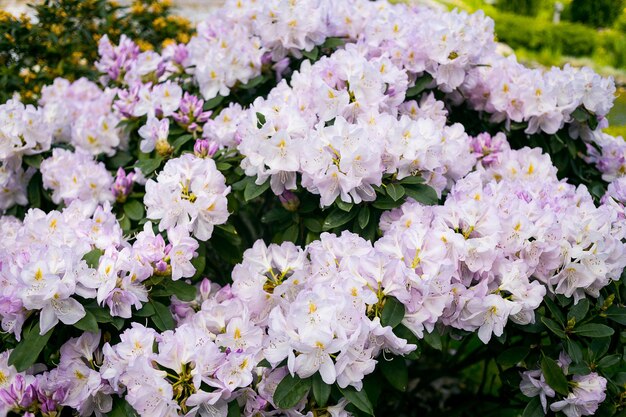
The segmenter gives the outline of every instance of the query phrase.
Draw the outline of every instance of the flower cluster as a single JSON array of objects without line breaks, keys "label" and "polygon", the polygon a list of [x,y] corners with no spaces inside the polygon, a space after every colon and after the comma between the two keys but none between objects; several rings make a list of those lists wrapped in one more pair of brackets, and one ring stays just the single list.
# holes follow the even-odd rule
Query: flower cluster
[{"label": "flower cluster", "polygon": [[0,105],[0,154],[0,161],[4,161],[25,155],[31,155],[40,153],[49,150],[52,142],[52,132],[50,127],[46,122],[43,111],[40,107],[22,104],[19,100],[12,99]]},{"label": "flower cluster", "polygon": [[[550,409],[555,412],[561,411],[568,417],[579,417],[589,415],[594,415],[598,408],[599,404],[605,400],[607,380],[594,372],[584,375],[574,375],[570,384],[572,388],[566,397],[559,401],[555,401],[550,404]],[[520,387],[521,392],[528,397],[534,397],[539,396],[544,413],[547,413],[548,398],[553,398],[556,394],[554,390],[546,383],[544,374],[540,369],[523,372]],[[571,360],[566,354],[562,353],[557,363],[562,370],[567,373]]]},{"label": "flower cluster", "polygon": [[225,223],[229,215],[227,206],[228,202],[226,197],[230,191],[230,187],[226,186],[224,177],[217,169],[215,163],[212,159],[198,158],[191,154],[186,154],[178,158],[168,161],[157,177],[156,181],[151,179],[146,184],[146,194],[144,200],[147,210],[147,217],[151,219],[159,219],[159,231],[167,230],[169,234],[174,228],[179,226],[200,240],[205,241],[211,237],[214,226]]},{"label": "flower cluster", "polygon": [[[242,163],[247,175],[256,176],[258,185],[270,178],[272,190],[277,194],[296,188],[296,176],[301,173],[303,187],[321,196],[321,206],[329,206],[337,197],[346,202],[372,201],[377,197],[373,186],[381,186],[383,175],[390,174],[400,179],[412,175],[420,175],[440,193],[449,183],[467,174],[474,164],[467,145],[467,137],[461,125],[446,126],[445,109],[431,96],[425,97],[419,104],[414,101],[403,104],[408,83],[406,73],[397,68],[386,55],[369,60],[363,57],[356,46],[347,45],[345,50],[340,50],[328,58],[323,58],[312,66],[305,62],[298,73],[293,74],[290,87],[283,81],[270,93],[267,99],[257,99],[241,122],[237,134],[241,141],[237,148],[245,157]],[[226,135],[225,145],[231,143],[230,135]]]},{"label": "flower cluster", "polygon": [[574,298],[575,302],[587,295],[597,297],[600,289],[617,279],[626,265],[623,220],[611,205],[596,207],[588,191],[581,187],[577,188],[559,180],[548,156],[535,149],[525,148],[518,151],[503,149],[495,154],[499,162],[490,161],[489,167],[479,165],[477,170],[456,183],[447,197],[443,206],[427,207],[411,202],[382,216],[381,225],[383,236],[376,246],[416,272],[419,277],[404,320],[405,325],[421,336],[425,328],[429,333],[437,322],[467,331],[478,331],[478,336],[486,343],[493,335],[500,336],[508,319],[520,325],[534,322],[534,310],[540,305],[546,292]]},{"label": "flower cluster", "polygon": [[120,118],[112,109],[112,101],[117,91],[108,89],[103,91],[94,83],[83,78],[73,83],[61,78],[57,78],[52,85],[43,88],[40,103],[43,107],[43,113],[46,121],[53,130],[55,142],[67,142],[77,148],[93,155],[104,154],[111,156],[115,153],[117,148],[125,145],[126,139],[117,128]]},{"label": "flower cluster", "polygon": [[77,200],[91,205],[92,211],[98,203],[112,202],[114,198],[112,192],[113,178],[102,162],[98,162],[89,154],[84,151],[78,151],[74,152],[60,148],[54,148],[52,156],[42,161],[40,168],[44,187],[52,191],[52,200],[57,204],[63,203],[67,205],[71,202]]}]

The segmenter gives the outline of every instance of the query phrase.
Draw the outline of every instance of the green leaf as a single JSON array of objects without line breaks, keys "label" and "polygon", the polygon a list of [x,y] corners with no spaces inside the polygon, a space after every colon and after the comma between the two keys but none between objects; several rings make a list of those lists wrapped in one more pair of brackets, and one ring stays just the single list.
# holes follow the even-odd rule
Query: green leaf
[{"label": "green leaf", "polygon": [[325,42],[323,43],[321,47],[324,48],[328,48],[333,49],[337,48],[346,44],[346,40],[342,38],[334,37],[328,37],[330,38],[326,38]]},{"label": "green leaf", "polygon": [[163,282],[164,287],[169,291],[171,295],[175,295],[179,300],[184,301],[193,301],[196,296],[196,287],[179,280],[175,281],[167,279]]},{"label": "green leaf", "polygon": [[352,209],[354,205],[354,203],[352,202],[348,202],[350,203],[345,202],[339,198],[337,198],[335,202],[336,206],[342,210],[348,212],[350,212]]},{"label": "green leaf", "polygon": [[398,184],[390,183],[391,184],[387,184],[386,189],[387,194],[392,200],[397,201],[401,199],[405,194],[405,190],[403,186]]},{"label": "green leaf", "polygon": [[138,415],[132,407],[125,399],[118,397],[114,397],[113,406],[111,412],[107,413],[107,417],[137,417]]},{"label": "green leaf", "polygon": [[581,348],[579,344],[571,339],[567,339],[566,346],[566,350],[569,355],[574,363],[577,363],[582,362],[583,358],[583,353]]},{"label": "green leaf", "polygon": [[570,115],[577,121],[582,123],[588,120],[590,116],[590,115],[582,106],[577,108]]},{"label": "green leaf", "polygon": [[34,168],[39,169],[40,165],[43,160],[43,156],[41,154],[37,154],[35,155],[26,155],[22,157],[22,161],[27,165]]},{"label": "green leaf", "polygon": [[431,82],[434,78],[429,74],[425,72],[423,76],[416,80],[415,85],[407,90],[406,95],[407,98],[414,97],[416,96],[426,89],[426,88]]},{"label": "green leaf", "polygon": [[204,273],[204,272],[206,265],[206,256],[202,255],[199,255],[191,260],[192,265],[193,265],[196,270],[195,274],[191,277],[193,281],[201,277]]},{"label": "green leaf", "polygon": [[372,205],[375,208],[382,210],[389,210],[400,206],[403,202],[402,200],[393,200],[392,198],[388,197],[382,197],[373,202]]},{"label": "green leaf", "polygon": [[157,329],[161,331],[161,332],[175,328],[175,323],[171,313],[167,306],[159,302],[155,301],[150,301],[150,302],[155,310],[155,314],[151,318]]},{"label": "green leaf", "polygon": [[568,311],[567,316],[568,321],[574,319],[576,323],[580,322],[584,319],[588,312],[589,308],[589,302],[586,298],[581,300]]},{"label": "green leaf", "polygon": [[288,409],[292,408],[299,403],[301,399],[305,396],[311,387],[312,383],[310,378],[302,379],[297,376],[292,376],[288,373],[278,385],[273,397],[275,405],[279,408],[284,409]]},{"label": "green leaf", "polygon": [[522,417],[544,417],[545,415],[541,403],[540,398],[537,396],[530,400],[523,412]]},{"label": "green leaf", "polygon": [[225,97],[220,95],[206,101],[205,102],[203,108],[204,111],[210,110],[215,108],[221,104]]},{"label": "green leaf", "polygon": [[586,324],[574,328],[573,332],[578,335],[583,337],[596,338],[606,337],[610,336],[614,334],[614,330],[610,327],[602,324],[597,324],[592,323]]},{"label": "green leaf", "polygon": [[267,212],[261,216],[261,222],[267,224],[286,220],[292,215],[283,208],[279,207],[271,210]]},{"label": "green leaf", "polygon": [[154,315],[155,314],[155,310],[154,306],[150,303],[145,303],[140,310],[136,311],[134,315],[138,317],[150,317]]},{"label": "green leaf", "polygon": [[388,296],[385,301],[381,316],[381,322],[382,326],[390,326],[393,328],[400,324],[405,314],[405,306],[401,303],[394,297]]},{"label": "green leaf", "polygon": [[313,375],[312,380],[312,390],[315,401],[319,407],[325,407],[329,398],[331,391],[331,385],[326,384],[322,379],[318,371]]},{"label": "green leaf", "polygon": [[266,191],[270,186],[270,181],[266,180],[263,184],[259,185],[252,181],[247,184],[244,191],[244,198],[246,202],[258,197]]},{"label": "green leaf", "polygon": [[407,196],[425,205],[434,205],[438,203],[439,199],[435,190],[431,187],[424,184],[416,184],[405,187],[405,192]]},{"label": "green leaf", "polygon": [[109,164],[115,168],[124,167],[128,164],[133,160],[133,156],[128,152],[126,151],[118,151],[114,156],[109,159]]},{"label": "green leaf", "polygon": [[433,348],[440,351],[443,349],[443,344],[441,338],[441,336],[437,330],[436,329],[431,333],[424,333],[424,341]]},{"label": "green leaf", "polygon": [[143,203],[137,200],[129,200],[123,205],[124,212],[130,219],[136,221],[141,220],[144,216],[145,212]]},{"label": "green leaf", "polygon": [[256,112],[257,122],[257,128],[261,128],[265,125],[266,121],[266,116],[259,112]]},{"label": "green leaf", "polygon": [[304,220],[304,226],[309,230],[315,233],[320,233],[322,230],[322,225],[320,221],[316,219],[310,218],[308,218]]},{"label": "green leaf", "polygon": [[349,386],[345,388],[339,388],[340,391],[347,400],[356,407],[360,410],[368,414],[373,416],[374,412],[373,407],[365,391],[366,390],[356,391],[353,387]]},{"label": "green leaf", "polygon": [[163,160],[164,159],[160,158],[148,158],[140,160],[135,164],[135,167],[139,168],[144,176],[148,176],[152,173],[159,168]]},{"label": "green leaf", "polygon": [[551,312],[552,316],[559,324],[564,325],[565,325],[566,321],[565,317],[561,310],[559,308],[549,296],[544,297],[544,303],[547,307],[550,312]]},{"label": "green leaf", "polygon": [[283,241],[289,241],[295,243],[296,243],[297,240],[299,235],[299,229],[297,224],[293,224],[290,226],[283,232],[282,237]]},{"label": "green leaf", "polygon": [[541,369],[547,384],[560,394],[567,397],[569,391],[567,379],[565,375],[562,370],[554,360],[546,356],[542,359],[541,364]]},{"label": "green leaf", "polygon": [[596,363],[597,367],[602,369],[607,368],[609,368],[620,363],[622,357],[618,354],[612,354],[614,355],[610,355],[606,356]]},{"label": "green leaf", "polygon": [[313,62],[317,60],[319,53],[319,49],[318,47],[314,47],[309,51],[303,50],[301,51],[302,55],[308,59]]},{"label": "green leaf", "polygon": [[524,346],[517,346],[506,350],[499,354],[496,359],[497,363],[505,367],[509,367],[514,366],[523,361],[530,352],[528,347]]},{"label": "green leaf", "polygon": [[94,333],[97,333],[99,329],[97,320],[93,313],[92,313],[87,309],[85,309],[85,316],[78,321],[73,326],[83,331]]},{"label": "green leaf", "polygon": [[82,258],[82,259],[86,261],[87,265],[91,268],[97,268],[99,264],[99,260],[103,253],[101,250],[96,248],[86,253]]},{"label": "green leaf", "polygon": [[227,417],[239,417],[241,416],[241,412],[240,407],[236,399],[228,403],[228,412]]},{"label": "green leaf", "polygon": [[617,306],[618,305],[613,305],[607,309],[605,313],[606,317],[611,320],[623,325],[626,325],[626,308]]},{"label": "green leaf", "polygon": [[261,84],[265,81],[265,77],[264,75],[260,75],[252,79],[245,84],[244,84],[238,87],[241,89],[246,90],[256,87]]},{"label": "green leaf", "polygon": [[415,334],[412,331],[402,324],[400,324],[393,329],[394,334],[400,338],[407,340],[408,343],[416,345],[416,349],[412,352],[405,355],[405,358],[412,360],[417,360],[421,355],[421,345],[419,340]]},{"label": "green leaf", "polygon": [[399,182],[402,184],[408,185],[423,184],[425,181],[423,177],[419,176],[409,176],[404,178]]},{"label": "green leaf", "polygon": [[541,322],[550,330],[559,337],[561,338],[565,338],[565,333],[563,327],[561,326],[553,320],[550,319],[545,317],[541,317]]},{"label": "green leaf", "polygon": [[40,329],[39,322],[35,321],[29,329],[23,332],[22,339],[13,350],[10,355],[7,364],[15,366],[18,372],[23,372],[34,364],[45,346],[46,346],[55,328],[49,330],[46,334],[40,335]]},{"label": "green leaf", "polygon": [[41,198],[40,185],[40,181],[38,181],[38,176],[35,176],[29,181],[27,189],[28,199],[29,206],[37,208],[41,207]]},{"label": "green leaf", "polygon": [[327,231],[341,226],[345,224],[349,221],[356,216],[356,211],[346,212],[340,209],[334,208],[329,214],[324,221],[322,226],[322,230]]},{"label": "green leaf", "polygon": [[408,384],[408,369],[405,360],[400,357],[395,357],[391,360],[387,360],[384,358],[378,362],[379,365],[382,372],[385,377],[393,387],[402,392],[406,391]]},{"label": "green leaf", "polygon": [[369,222],[370,218],[370,211],[368,207],[364,205],[359,211],[359,213],[357,219],[359,226],[363,229],[366,227]]},{"label": "green leaf", "polygon": [[172,144],[174,148],[174,152],[178,152],[185,144],[193,139],[193,136],[190,134],[186,134],[177,138]]}]

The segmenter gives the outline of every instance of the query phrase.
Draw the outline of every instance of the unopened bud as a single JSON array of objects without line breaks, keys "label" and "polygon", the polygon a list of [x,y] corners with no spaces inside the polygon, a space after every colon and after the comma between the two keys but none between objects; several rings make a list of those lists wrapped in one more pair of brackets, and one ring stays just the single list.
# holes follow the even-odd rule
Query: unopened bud
[{"label": "unopened bud", "polygon": [[298,210],[300,203],[299,199],[293,192],[286,190],[279,196],[282,205],[287,211],[294,212]]}]

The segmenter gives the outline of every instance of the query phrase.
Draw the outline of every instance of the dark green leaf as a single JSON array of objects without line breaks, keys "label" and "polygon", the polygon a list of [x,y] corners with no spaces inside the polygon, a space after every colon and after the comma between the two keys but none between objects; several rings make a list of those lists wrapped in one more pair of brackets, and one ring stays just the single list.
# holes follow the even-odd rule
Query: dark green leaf
[{"label": "dark green leaf", "polygon": [[257,126],[259,129],[263,127],[265,125],[266,121],[266,117],[262,113],[256,112],[257,120]]},{"label": "dark green leaf", "polygon": [[239,417],[241,416],[241,412],[240,407],[236,399],[228,403],[228,412],[227,417]]},{"label": "dark green leaf", "polygon": [[415,97],[416,96],[426,89],[427,86],[432,82],[433,78],[430,74],[424,72],[423,76],[416,80],[415,85],[407,90],[406,95],[407,98]]},{"label": "dark green leaf", "polygon": [[41,194],[40,183],[38,180],[38,176],[34,176],[29,182],[27,187],[28,201],[30,207],[39,208],[41,207]]},{"label": "dark green leaf", "polygon": [[405,192],[407,196],[425,205],[432,205],[437,204],[439,199],[435,190],[431,187],[424,184],[413,184],[415,185],[405,186]]},{"label": "dark green leaf", "polygon": [[309,230],[315,233],[320,233],[322,230],[322,225],[319,220],[311,218],[308,218],[304,220],[304,226]]},{"label": "dark green leaf", "polygon": [[617,306],[618,305],[613,305],[607,309],[605,313],[607,318],[614,321],[618,323],[626,326],[626,308]]},{"label": "dark green leaf", "polygon": [[390,183],[391,184],[387,184],[386,189],[387,194],[392,200],[397,201],[401,199],[405,194],[405,190],[403,186],[398,184]]},{"label": "dark green leaf", "polygon": [[400,324],[405,314],[405,306],[401,303],[394,297],[388,296],[385,301],[381,316],[381,324],[384,326],[390,326],[393,328]]},{"label": "dark green leaf", "polygon": [[147,303],[143,305],[143,306],[140,310],[136,311],[134,315],[140,317],[150,317],[154,315],[155,311],[154,307],[151,303]]},{"label": "dark green leaf", "polygon": [[577,363],[582,362],[583,358],[583,353],[581,348],[579,344],[571,339],[567,339],[566,346],[567,353],[568,353],[574,363]]},{"label": "dark green leaf", "polygon": [[590,115],[589,114],[583,107],[578,107],[572,112],[571,116],[577,121],[582,123],[588,120]]},{"label": "dark green leaf", "polygon": [[292,215],[282,207],[279,207],[271,210],[261,216],[261,222],[266,224],[286,220]]},{"label": "dark green leaf", "polygon": [[86,261],[87,265],[91,268],[97,268],[99,264],[99,260],[103,253],[101,250],[96,248],[88,252],[84,255],[82,259]]},{"label": "dark green leaf", "polygon": [[108,160],[109,164],[115,168],[124,167],[130,163],[133,159],[133,157],[129,152],[125,151],[118,151],[113,157]]},{"label": "dark green leaf", "polygon": [[22,339],[13,350],[10,355],[7,364],[15,366],[18,372],[23,372],[35,363],[39,355],[48,342],[54,330],[54,328],[50,330],[44,335],[40,335],[40,326],[38,321],[35,321],[29,329],[23,332]]},{"label": "dark green leaf", "polygon": [[222,101],[223,101],[225,97],[219,95],[215,97],[206,101],[205,102],[203,107],[204,111],[213,109],[220,105]]},{"label": "dark green leaf", "polygon": [[244,198],[246,202],[247,202],[259,196],[269,189],[270,185],[270,181],[266,180],[263,184],[259,185],[252,181],[247,184],[244,191]]},{"label": "dark green leaf", "polygon": [[387,360],[383,357],[378,363],[382,372],[385,377],[393,387],[402,392],[406,391],[408,383],[408,369],[405,360],[400,357],[395,357],[391,360]]},{"label": "dark green leaf", "polygon": [[408,185],[423,184],[425,181],[423,177],[419,176],[409,176],[404,178],[399,182],[402,184]]},{"label": "dark green leaf", "polygon": [[175,323],[171,313],[167,306],[159,302],[155,301],[150,301],[155,311],[155,313],[151,318],[157,329],[161,331],[161,332],[175,328]]},{"label": "dark green leaf", "polygon": [[300,402],[301,400],[307,393],[311,387],[312,383],[310,378],[302,379],[297,376],[292,376],[288,373],[278,385],[273,397],[275,405],[279,408],[284,409],[288,409],[292,408]]},{"label": "dark green leaf", "polygon": [[509,367],[514,366],[523,361],[530,352],[528,347],[522,346],[516,346],[508,349],[499,354],[496,360],[499,364],[505,367]]},{"label": "dark green leaf", "polygon": [[97,333],[99,329],[97,320],[93,313],[92,313],[87,309],[85,309],[85,316],[78,321],[73,326],[83,331],[94,333]]},{"label": "dark green leaf", "polygon": [[246,90],[251,89],[261,84],[265,81],[265,77],[264,75],[260,75],[252,79],[245,84],[241,85],[239,88]]},{"label": "dark green leaf", "polygon": [[192,265],[193,265],[196,270],[195,274],[192,276],[192,280],[194,280],[200,278],[204,273],[204,272],[206,265],[206,257],[202,255],[199,255],[191,260]]},{"label": "dark green leaf", "polygon": [[373,202],[372,205],[374,207],[383,210],[389,210],[400,206],[403,202],[402,200],[393,200],[392,198],[388,197],[382,197]]},{"label": "dark green leaf", "polygon": [[565,333],[563,327],[556,323],[555,321],[545,317],[541,317],[541,322],[550,330],[559,337],[561,338],[565,338]]},{"label": "dark green leaf", "polygon": [[144,176],[148,176],[152,173],[159,168],[163,160],[162,158],[147,158],[139,161],[134,166],[140,169]]},{"label": "dark green leaf", "polygon": [[606,337],[610,336],[614,334],[614,330],[610,327],[605,325],[599,324],[589,323],[591,324],[585,324],[574,328],[573,332],[578,335],[583,337],[596,338]]},{"label": "dark green leaf", "polygon": [[111,412],[107,413],[107,417],[137,417],[138,415],[136,412],[125,399],[118,397],[114,397],[113,406]]},{"label": "dark green leaf", "polygon": [[319,407],[325,407],[331,392],[331,385],[326,384],[322,379],[319,372],[313,375],[312,380],[312,390],[315,401]]},{"label": "dark green leaf", "polygon": [[174,152],[178,152],[185,144],[193,139],[193,136],[190,134],[186,134],[177,138],[172,144],[174,148]]},{"label": "dark green leaf", "polygon": [[138,221],[143,218],[145,213],[144,209],[144,205],[140,201],[134,200],[129,200],[123,205],[124,213],[132,220]]},{"label": "dark green leaf", "polygon": [[537,396],[530,400],[523,412],[522,417],[544,417],[545,415],[539,397]]},{"label": "dark green leaf", "polygon": [[193,301],[196,296],[196,287],[179,280],[175,281],[168,279],[163,281],[164,287],[169,291],[171,295],[175,295],[179,300],[184,301]]},{"label": "dark green leaf", "polygon": [[544,376],[547,384],[560,394],[566,396],[568,395],[568,384],[567,379],[565,375],[562,370],[554,360],[548,357],[544,357],[541,362],[541,369]]},{"label": "dark green leaf", "polygon": [[369,207],[365,206],[360,208],[357,220],[360,227],[363,229],[366,227],[369,222],[370,218],[370,212]]},{"label": "dark green leaf", "polygon": [[346,41],[346,40],[341,38],[335,37],[328,37],[330,38],[326,38],[325,42],[323,43],[321,47],[323,48],[327,48],[334,49],[339,47],[345,45]]},{"label": "dark green leaf", "polygon": [[282,237],[283,241],[289,241],[295,243],[296,243],[297,240],[299,235],[299,229],[297,224],[293,224],[287,228],[283,233]]},{"label": "dark green leaf", "polygon": [[581,322],[586,316],[589,309],[589,302],[586,298],[581,300],[575,305],[569,309],[567,316],[568,321],[574,319],[576,323]]},{"label": "dark green leaf", "polygon": [[406,355],[405,354],[405,358],[412,360],[418,359],[421,355],[421,347],[420,342],[417,337],[412,331],[402,324],[400,324],[393,329],[394,334],[400,338],[405,339],[410,344],[416,345],[416,349],[412,352]]},{"label": "dark green leaf", "polygon": [[24,163],[29,166],[38,169],[40,168],[40,165],[43,160],[43,156],[39,154],[35,154],[37,155],[24,155],[22,159]]},{"label": "dark green leaf", "polygon": [[340,391],[347,400],[356,407],[360,410],[368,414],[373,416],[374,412],[373,407],[365,391],[366,390],[356,391],[353,387],[349,386],[345,388],[339,388]]},{"label": "dark green leaf", "polygon": [[324,221],[322,226],[322,230],[327,231],[341,226],[345,224],[355,217],[357,211],[346,212],[340,209],[336,208],[331,211]]},{"label": "dark green leaf", "polygon": [[344,211],[349,212],[350,212],[354,205],[354,203],[350,202],[345,202],[339,198],[338,198],[335,203],[337,206],[339,208]]},{"label": "dark green leaf", "polygon": [[551,313],[553,318],[561,325],[565,325],[566,321],[565,316],[559,308],[549,296],[544,297],[544,303],[547,307],[548,309]]},{"label": "dark green leaf", "polygon": [[313,62],[317,60],[319,53],[319,48],[317,47],[315,47],[309,51],[303,50],[301,51],[302,55],[308,59]]},{"label": "dark green leaf", "polygon": [[599,361],[598,360],[597,367],[598,367],[602,369],[611,367],[618,364],[621,360],[621,355],[617,354],[612,354],[614,355],[610,355],[606,356]]},{"label": "dark green leaf", "polygon": [[441,336],[436,329],[431,333],[424,333],[424,341],[433,348],[440,351],[444,348],[442,343]]}]

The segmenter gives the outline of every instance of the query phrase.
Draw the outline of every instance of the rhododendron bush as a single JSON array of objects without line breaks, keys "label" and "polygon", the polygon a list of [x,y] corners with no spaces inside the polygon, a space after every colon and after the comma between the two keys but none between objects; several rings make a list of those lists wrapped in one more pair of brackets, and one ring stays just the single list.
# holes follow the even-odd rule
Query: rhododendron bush
[{"label": "rhododendron bush", "polygon": [[602,132],[616,92],[614,83],[585,68],[530,69],[496,52],[492,21],[486,16],[361,0],[234,0],[210,14],[187,44],[169,44],[161,52],[141,51],[131,38],[99,39],[98,79],[56,80],[42,90],[38,105],[24,105],[17,96],[0,106],[0,315],[2,322],[0,365],[0,415],[55,416],[300,416],[429,415],[542,416],[626,415],[626,290],[620,278],[626,265],[626,142]]}]

